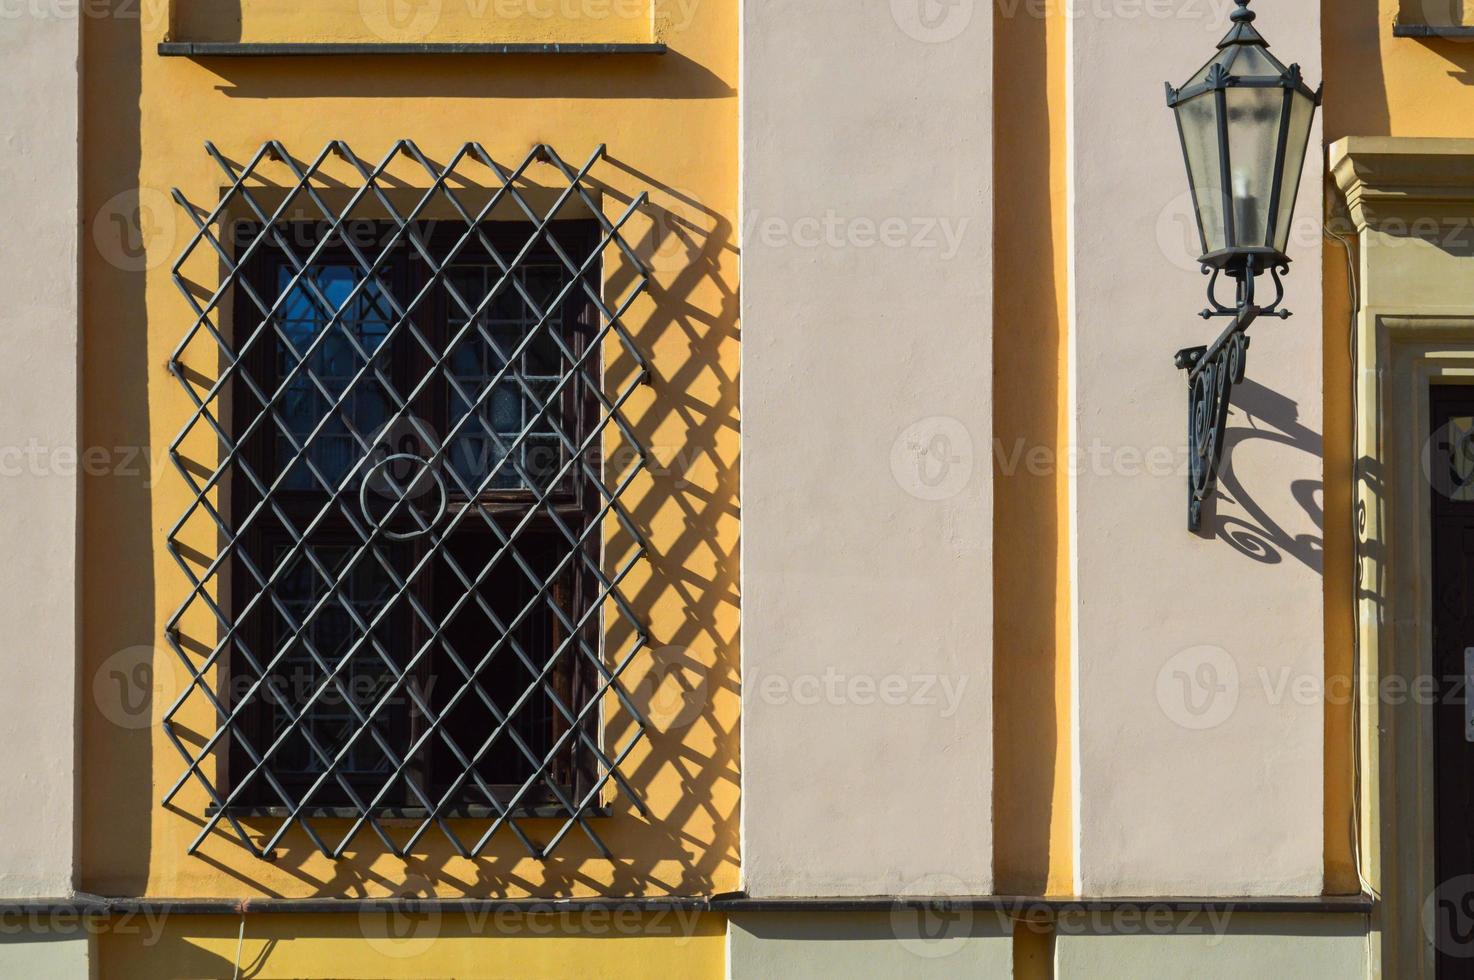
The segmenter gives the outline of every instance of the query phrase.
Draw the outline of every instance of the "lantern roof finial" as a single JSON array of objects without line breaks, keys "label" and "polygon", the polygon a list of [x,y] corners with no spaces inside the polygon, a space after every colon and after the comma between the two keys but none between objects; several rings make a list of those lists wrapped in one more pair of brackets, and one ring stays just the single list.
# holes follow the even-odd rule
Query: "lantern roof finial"
[{"label": "lantern roof finial", "polygon": [[1253,10],[1248,9],[1249,0],[1235,0],[1237,6],[1230,16],[1232,27],[1218,46],[1221,49],[1236,45],[1255,45],[1267,48],[1268,44],[1253,25],[1257,15]]}]

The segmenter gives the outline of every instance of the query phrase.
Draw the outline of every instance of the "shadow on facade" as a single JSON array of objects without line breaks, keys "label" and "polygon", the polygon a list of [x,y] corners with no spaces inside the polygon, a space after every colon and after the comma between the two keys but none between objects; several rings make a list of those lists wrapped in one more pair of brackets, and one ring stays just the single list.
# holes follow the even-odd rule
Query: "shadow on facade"
[{"label": "shadow on facade", "polygon": [[[994,858],[996,887],[1003,894],[1037,895],[1070,888],[1068,780],[1060,777],[1070,767],[1068,747],[1060,744],[1060,652],[1069,646],[1067,583],[1062,584],[1058,555],[1062,530],[1059,500],[1068,491],[1057,474],[1034,475],[1025,469],[1002,473],[995,458],[993,527],[995,535],[992,593],[994,616]],[[1051,18],[1007,16],[1000,5],[995,17],[994,111],[996,144],[1009,150],[996,155],[993,176],[995,206],[993,377],[995,439],[1002,445],[1047,446],[1061,453],[1062,346],[1056,230],[1062,226],[1060,177],[1053,166],[1052,140],[1064,132],[1051,108]]]},{"label": "shadow on facade", "polygon": [[[154,484],[168,476],[162,441],[152,430],[147,390],[161,375],[161,360],[150,359],[145,292],[150,268],[167,267],[174,241],[158,231],[167,225],[166,203],[140,190],[141,23],[134,17],[79,16],[86,63],[106,66],[106,71],[83,72],[82,131],[87,134],[82,153],[82,445],[110,460],[105,470],[83,465],[82,653],[80,666],[80,889],[132,895],[142,882],[134,870],[148,867],[151,852],[150,823],[157,804],[152,783],[154,725],[172,656],[154,621],[157,542],[152,513]],[[125,839],[90,832],[102,828],[122,828]]]},{"label": "shadow on facade", "polygon": [[[705,66],[673,50],[661,55],[450,55],[454,71],[443,70],[447,55],[334,56],[330,67],[318,60],[295,57],[210,57],[196,59],[225,81],[218,89],[227,96],[244,100],[277,99],[518,99],[522,98],[584,100],[650,98],[691,100],[735,98],[736,89]],[[600,72],[567,71],[568,61],[588,58],[599,59]]]},{"label": "shadow on facade", "polygon": [[[1234,454],[1263,443],[1295,449],[1319,461],[1323,458],[1323,437],[1300,423],[1298,405],[1290,399],[1248,378],[1233,393],[1233,415],[1226,431],[1223,464],[1217,497],[1205,507],[1204,536],[1220,538],[1244,555],[1264,564],[1276,564],[1292,558],[1321,575],[1324,559],[1322,480],[1296,479],[1289,482],[1290,508],[1275,489],[1276,504],[1263,504],[1236,476],[1233,464]],[[1223,514],[1220,507],[1224,497],[1233,502],[1243,514]],[[1316,533],[1294,530],[1305,526],[1308,518]]]}]

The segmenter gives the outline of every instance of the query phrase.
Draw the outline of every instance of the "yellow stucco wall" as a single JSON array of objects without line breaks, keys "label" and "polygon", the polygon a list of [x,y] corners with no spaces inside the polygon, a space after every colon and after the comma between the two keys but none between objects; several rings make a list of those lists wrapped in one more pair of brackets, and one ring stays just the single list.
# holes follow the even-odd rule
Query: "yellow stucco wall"
[{"label": "yellow stucco wall", "polygon": [[586,914],[572,917],[489,913],[479,918],[450,913],[389,918],[381,914],[273,915],[247,917],[242,940],[241,920],[228,916],[171,916],[156,922],[139,921],[136,928],[101,933],[97,946],[99,976],[126,980],[160,977],[229,977],[235,975],[263,978],[329,977],[359,980],[415,980],[444,977],[490,980],[566,980],[571,977],[603,977],[612,980],[643,980],[648,977],[719,978],[725,974],[725,921],[720,915],[670,912],[644,915]]},{"label": "yellow stucco wall", "polygon": [[[91,678],[121,649],[155,646],[153,724],[130,725],[84,685],[81,888],[101,894],[164,896],[584,895],[708,894],[736,888],[738,797],[737,497],[738,453],[736,0],[714,0],[682,24],[672,3],[663,34],[673,50],[663,57],[410,57],[192,60],[157,56],[167,17],[84,18],[85,214],[98,216],[84,264],[84,445],[148,448],[151,475],[91,475],[85,485],[84,677]],[[158,802],[185,766],[156,723],[183,677],[161,635],[164,622],[187,593],[186,581],[164,549],[163,535],[191,499],[164,452],[190,410],[165,361],[192,320],[168,273],[189,225],[165,196],[176,185],[195,203],[217,200],[222,179],[202,147],[209,139],[230,159],[243,163],[267,140],[280,140],[295,157],[311,159],[332,139],[346,140],[362,157],[377,161],[397,138],[413,138],[430,158],[443,161],[467,140],[479,140],[500,163],[516,165],[536,142],[547,142],[577,166],[602,142],[610,155],[593,173],[611,213],[645,190],[652,202],[630,230],[656,270],[651,290],[626,319],[654,367],[653,385],[631,401],[629,416],[660,464],[627,501],[651,540],[652,560],[629,579],[625,595],[647,617],[656,654],[640,658],[625,679],[656,705],[654,730],[623,767],[654,815],[647,822],[621,796],[599,830],[618,858],[603,860],[576,831],[547,863],[529,858],[514,837],[503,831],[479,860],[460,860],[437,833],[428,834],[409,860],[386,859],[371,832],[339,863],[318,855],[300,832],[289,834],[275,863],[260,861],[220,832],[191,857],[184,852],[200,827],[206,796],[190,789],[167,811]],[[141,248],[118,248],[106,233],[114,220],[131,220],[135,203],[143,226]],[[608,729],[625,732],[628,719],[610,709]],[[206,710],[185,719],[197,730],[212,723]],[[689,689],[702,706],[693,713],[680,710]],[[530,825],[544,839],[556,828]]]}]

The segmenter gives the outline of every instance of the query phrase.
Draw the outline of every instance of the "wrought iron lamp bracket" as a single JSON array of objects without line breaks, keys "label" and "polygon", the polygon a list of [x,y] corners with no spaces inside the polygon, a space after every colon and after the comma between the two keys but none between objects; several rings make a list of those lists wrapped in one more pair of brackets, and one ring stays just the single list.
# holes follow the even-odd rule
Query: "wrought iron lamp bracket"
[{"label": "wrought iron lamp bracket", "polygon": [[[1248,329],[1261,315],[1287,319],[1292,313],[1279,307],[1284,300],[1283,274],[1289,270],[1283,260],[1272,261],[1267,270],[1277,290],[1273,301],[1266,306],[1256,305],[1255,282],[1262,270],[1256,269],[1256,257],[1250,254],[1242,265],[1225,269],[1204,266],[1204,273],[1212,276],[1207,290],[1210,307],[1199,314],[1205,319],[1226,316],[1234,319],[1212,344],[1179,350],[1173,359],[1177,368],[1188,372],[1189,530],[1199,531],[1204,502],[1214,495],[1222,462],[1226,425],[1233,388],[1244,380],[1249,342]],[[1236,281],[1236,305],[1229,307],[1219,302],[1214,289],[1224,271]]]},{"label": "wrought iron lamp bracket", "polygon": [[[1207,291],[1209,306],[1199,314],[1204,320],[1216,317],[1238,317],[1244,305],[1244,297],[1240,295],[1233,306],[1224,305],[1217,299],[1217,287],[1219,279],[1225,270],[1204,262],[1201,273],[1211,276]],[[1284,297],[1284,287],[1282,276],[1288,273],[1288,264],[1284,261],[1274,261],[1268,270],[1276,289],[1275,299],[1266,306],[1258,308],[1257,316],[1272,316],[1282,319],[1288,319],[1293,315],[1290,311],[1279,309]],[[1244,271],[1228,269],[1229,276],[1240,280],[1239,289],[1241,293],[1247,288],[1249,306],[1253,304],[1254,293],[1253,276],[1254,261],[1251,256]],[[1250,280],[1246,288],[1241,278],[1246,271]]]}]

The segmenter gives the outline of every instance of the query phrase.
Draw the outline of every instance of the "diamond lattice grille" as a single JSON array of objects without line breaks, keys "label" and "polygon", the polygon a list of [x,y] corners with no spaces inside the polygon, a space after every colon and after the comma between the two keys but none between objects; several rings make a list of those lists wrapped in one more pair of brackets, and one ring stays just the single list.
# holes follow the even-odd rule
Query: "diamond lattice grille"
[{"label": "diamond lattice grille", "polygon": [[[646,729],[619,677],[649,641],[620,584],[646,553],[645,540],[620,499],[647,462],[624,408],[649,371],[622,318],[648,285],[648,273],[622,231],[646,200],[643,194],[612,220],[603,213],[589,173],[604,157],[602,146],[576,171],[544,145],[508,171],[472,142],[441,166],[405,140],[374,166],[337,141],[305,165],[273,141],[240,166],[206,145],[227,186],[211,209],[173,193],[195,229],[172,273],[194,317],[169,366],[194,408],[169,453],[193,500],[167,535],[167,547],[191,585],[166,630],[189,680],[162,722],[186,769],[163,798],[166,806],[193,780],[211,803],[191,852],[222,825],[264,858],[297,826],[325,854],[339,858],[365,830],[401,857],[437,829],[462,856],[477,856],[503,827],[537,856],[547,856],[576,826],[610,857],[591,820],[612,786],[645,808],[619,769]],[[599,705],[614,698],[633,722],[622,745],[602,744]],[[620,350],[636,367],[611,384],[602,366],[606,347]],[[618,265],[621,295],[608,298],[604,264]],[[534,841],[525,821],[554,818],[552,833]],[[531,184],[532,169],[556,175],[556,187]],[[202,289],[198,272],[210,264],[220,277]],[[629,542],[612,562],[611,534]],[[213,728],[194,730],[204,704]]]}]

